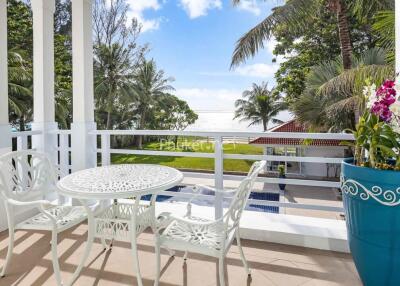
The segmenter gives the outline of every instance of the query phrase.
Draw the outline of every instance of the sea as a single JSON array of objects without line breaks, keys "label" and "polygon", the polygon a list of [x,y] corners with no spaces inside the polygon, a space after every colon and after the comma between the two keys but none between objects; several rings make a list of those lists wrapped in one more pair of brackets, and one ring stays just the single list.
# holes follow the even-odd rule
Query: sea
[{"label": "sea", "polygon": [[[195,131],[241,131],[258,132],[262,132],[263,130],[262,124],[249,126],[250,122],[246,121],[241,121],[237,119],[233,119],[234,117],[234,111],[226,111],[222,110],[214,111],[195,110],[199,117],[197,121],[193,125],[189,126],[186,130]],[[291,119],[291,115],[285,111],[278,114],[277,118],[284,121],[287,121]],[[268,128],[272,128],[275,124],[270,123]]]}]

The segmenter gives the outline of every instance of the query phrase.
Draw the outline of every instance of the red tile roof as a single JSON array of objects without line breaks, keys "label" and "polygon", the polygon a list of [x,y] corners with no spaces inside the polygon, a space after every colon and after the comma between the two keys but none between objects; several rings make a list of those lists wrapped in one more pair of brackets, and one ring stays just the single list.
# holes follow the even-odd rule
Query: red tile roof
[{"label": "red tile roof", "polygon": [[[327,146],[341,146],[340,144],[343,140],[322,139],[318,139],[308,140],[304,143],[304,139],[288,138],[276,138],[272,137],[268,138],[261,137],[251,141],[250,144],[273,145],[287,145],[291,146],[295,145],[320,146],[322,147]],[[307,133],[307,132],[304,126],[294,120],[291,120],[269,130],[269,132],[280,132],[301,133]]]}]

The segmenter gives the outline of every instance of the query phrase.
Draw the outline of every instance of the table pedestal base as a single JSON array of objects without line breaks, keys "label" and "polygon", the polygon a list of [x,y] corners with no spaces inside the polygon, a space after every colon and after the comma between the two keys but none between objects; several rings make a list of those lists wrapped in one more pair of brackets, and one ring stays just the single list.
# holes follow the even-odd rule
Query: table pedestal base
[{"label": "table pedestal base", "polygon": [[[82,259],[75,272],[68,286],[72,285],[78,277],[89,255],[95,238],[100,238],[105,249],[111,246],[113,240],[127,241],[131,242],[132,253],[135,267],[138,285],[143,286],[140,270],[138,253],[137,248],[137,237],[149,227],[155,232],[156,225],[155,216],[155,207],[153,201],[149,204],[140,204],[140,198],[132,200],[133,204],[127,203],[115,203],[98,212],[92,210],[85,201],[80,201],[87,211],[88,217],[88,235],[86,247]],[[111,240],[108,246],[105,240]]]}]

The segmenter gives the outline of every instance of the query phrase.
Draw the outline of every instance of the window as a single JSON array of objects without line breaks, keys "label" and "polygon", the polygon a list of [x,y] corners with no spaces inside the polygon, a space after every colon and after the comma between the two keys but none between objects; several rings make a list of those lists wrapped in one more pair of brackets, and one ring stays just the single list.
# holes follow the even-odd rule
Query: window
[{"label": "window", "polygon": [[[285,165],[285,169],[287,174],[301,174],[301,162],[285,161],[268,161],[267,164],[267,171],[270,172],[276,173],[279,165]],[[301,147],[267,147],[266,150],[266,155],[279,156],[285,156],[290,157],[303,156],[303,152]]]}]

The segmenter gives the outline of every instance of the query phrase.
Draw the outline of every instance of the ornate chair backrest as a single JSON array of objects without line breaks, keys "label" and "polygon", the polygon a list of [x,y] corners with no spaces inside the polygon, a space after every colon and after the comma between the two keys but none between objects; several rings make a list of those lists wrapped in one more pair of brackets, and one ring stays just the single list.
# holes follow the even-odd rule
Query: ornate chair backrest
[{"label": "ornate chair backrest", "polygon": [[28,150],[26,151],[18,151],[8,153],[0,157],[0,195],[2,199],[13,199],[21,201],[31,201],[39,198],[42,199],[48,194],[55,191],[54,185],[55,186],[57,179],[54,169],[48,157],[44,154]]},{"label": "ornate chair backrest", "polygon": [[266,164],[266,161],[258,161],[253,164],[247,176],[240,184],[233,198],[229,208],[225,215],[224,222],[227,233],[231,232],[239,226],[241,216],[245,208],[252,189],[255,182],[259,173],[263,170]]}]

